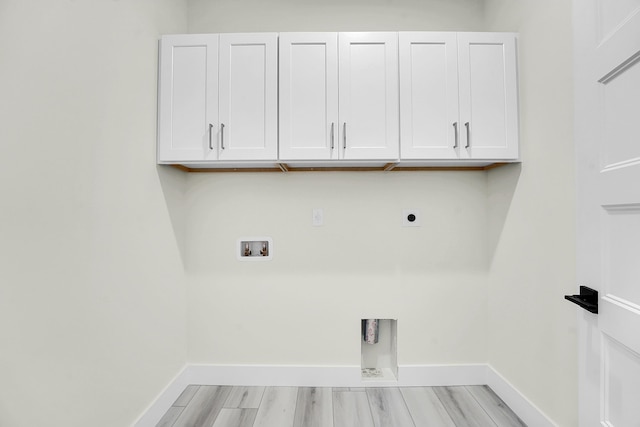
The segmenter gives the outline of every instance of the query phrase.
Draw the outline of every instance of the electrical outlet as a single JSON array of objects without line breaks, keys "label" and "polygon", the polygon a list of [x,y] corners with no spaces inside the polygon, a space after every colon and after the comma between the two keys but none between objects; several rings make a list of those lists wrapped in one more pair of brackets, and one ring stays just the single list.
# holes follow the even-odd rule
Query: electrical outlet
[{"label": "electrical outlet", "polygon": [[321,208],[314,208],[312,214],[312,225],[315,226],[322,226],[323,224],[323,209]]},{"label": "electrical outlet", "polygon": [[419,210],[415,209],[404,209],[402,212],[402,223],[403,227],[421,227],[421,219]]}]

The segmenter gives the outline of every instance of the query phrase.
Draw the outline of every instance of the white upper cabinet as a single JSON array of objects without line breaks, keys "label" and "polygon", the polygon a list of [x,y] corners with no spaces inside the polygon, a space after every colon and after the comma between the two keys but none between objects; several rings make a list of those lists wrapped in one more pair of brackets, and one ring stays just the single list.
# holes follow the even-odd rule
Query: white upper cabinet
[{"label": "white upper cabinet", "polygon": [[411,166],[454,165],[482,165],[518,159],[518,116],[516,50],[516,35],[509,33],[399,32],[324,32],[320,33],[271,33],[170,35],[162,37],[160,44],[159,77],[158,163],[191,165],[195,167],[279,167],[312,165],[329,166],[385,166],[389,163]]},{"label": "white upper cabinet", "polygon": [[221,34],[219,52],[219,160],[277,160],[277,116],[278,94],[277,90],[278,70],[278,37],[277,33],[255,33],[251,34]]},{"label": "white upper cabinet", "polygon": [[280,160],[397,160],[399,152],[397,41],[397,33],[281,33],[280,38]]},{"label": "white upper cabinet", "polygon": [[375,32],[371,33],[339,33],[339,143],[342,159],[383,159],[396,160],[399,156],[398,40],[398,32]]},{"label": "white upper cabinet", "polygon": [[463,125],[463,142],[462,158],[483,159],[518,159],[518,115],[516,53],[515,38],[514,34],[494,33],[458,33],[458,50],[460,105],[460,120]]},{"label": "white upper cabinet", "polygon": [[162,37],[160,47],[159,89],[158,150],[158,161],[169,163],[181,161],[198,161],[215,159],[216,153],[209,124],[217,123],[218,117],[218,35],[174,35]]},{"label": "white upper cabinet", "polygon": [[518,158],[518,122],[515,35],[506,33],[400,33],[399,40],[400,59],[401,117],[401,158],[409,160],[418,159],[471,159],[514,160]]},{"label": "white upper cabinet", "polygon": [[277,33],[257,33],[250,34],[192,35],[175,35],[162,37],[160,51],[159,118],[158,159],[159,163],[193,163],[226,160],[277,160]]},{"label": "white upper cabinet", "polygon": [[284,160],[322,160],[338,158],[337,142],[338,112],[338,56],[337,33],[281,33],[279,43],[279,90],[280,94],[279,109],[279,159]]},{"label": "white upper cabinet", "polygon": [[458,54],[456,33],[420,32],[401,32],[399,36],[399,48],[401,132],[401,159],[458,159],[460,125],[458,103]]}]

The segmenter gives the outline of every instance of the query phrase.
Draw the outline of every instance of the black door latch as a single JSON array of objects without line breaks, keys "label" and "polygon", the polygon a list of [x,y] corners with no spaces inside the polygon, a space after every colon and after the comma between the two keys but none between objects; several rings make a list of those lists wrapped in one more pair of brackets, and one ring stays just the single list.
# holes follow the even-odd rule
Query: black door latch
[{"label": "black door latch", "polygon": [[597,314],[598,312],[598,291],[585,286],[580,286],[580,295],[565,295],[565,299],[578,305],[588,311]]}]

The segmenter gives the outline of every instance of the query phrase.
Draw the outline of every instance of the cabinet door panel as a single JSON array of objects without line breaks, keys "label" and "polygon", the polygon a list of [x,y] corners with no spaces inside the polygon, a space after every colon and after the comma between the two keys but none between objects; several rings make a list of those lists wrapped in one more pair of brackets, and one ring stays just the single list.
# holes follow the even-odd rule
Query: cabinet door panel
[{"label": "cabinet door panel", "polygon": [[338,111],[337,33],[281,33],[280,38],[280,50],[279,55],[280,101],[279,158],[283,160],[308,159],[329,159],[337,157],[336,143],[337,139]]},{"label": "cabinet door panel", "polygon": [[401,159],[456,159],[459,146],[459,133],[461,128],[458,117],[458,95],[457,42],[455,33],[420,32],[416,33],[401,32],[399,36],[401,154]]},{"label": "cabinet door panel", "polygon": [[275,160],[277,156],[277,34],[220,34],[220,82],[219,87],[220,99],[219,160]]},{"label": "cabinet door panel", "polygon": [[160,48],[159,128],[158,135],[158,162],[185,161],[197,161],[215,159],[216,154],[215,147],[209,145],[209,123],[216,125],[218,114],[217,105],[218,51],[218,35],[176,35],[162,37]]},{"label": "cabinet door panel", "polygon": [[[462,156],[477,159],[516,159],[518,155],[518,128],[517,85],[515,47],[515,36],[507,34],[475,33],[460,33],[458,37],[459,58],[460,116],[462,124],[463,144],[467,149],[461,150]],[[464,126],[468,122],[468,131]]]},{"label": "cabinet door panel", "polygon": [[340,143],[342,150],[342,159],[397,159],[399,151],[399,130],[397,33],[339,33],[339,89]]}]

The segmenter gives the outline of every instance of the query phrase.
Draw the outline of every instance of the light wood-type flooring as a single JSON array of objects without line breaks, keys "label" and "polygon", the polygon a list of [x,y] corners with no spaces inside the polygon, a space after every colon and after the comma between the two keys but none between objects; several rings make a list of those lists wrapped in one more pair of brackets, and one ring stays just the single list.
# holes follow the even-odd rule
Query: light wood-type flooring
[{"label": "light wood-type flooring", "polygon": [[191,385],[187,387],[159,423],[158,427],[364,427],[496,427],[526,426],[488,386],[374,388],[256,387]]}]

